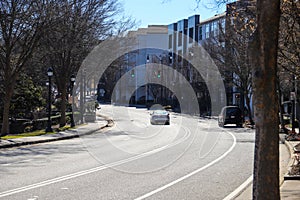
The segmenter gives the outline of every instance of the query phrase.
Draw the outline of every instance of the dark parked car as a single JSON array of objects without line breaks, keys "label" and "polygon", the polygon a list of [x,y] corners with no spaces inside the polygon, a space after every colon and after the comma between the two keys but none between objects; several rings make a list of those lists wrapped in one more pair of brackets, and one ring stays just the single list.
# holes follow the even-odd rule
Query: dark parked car
[{"label": "dark parked car", "polygon": [[242,112],[240,108],[236,106],[227,106],[223,107],[220,114],[218,118],[218,123],[220,127],[224,127],[224,125],[229,124],[236,124],[236,126],[241,127],[242,127],[244,120],[244,118]]},{"label": "dark parked car", "polygon": [[170,117],[168,112],[164,110],[155,110],[149,115],[151,115],[150,119],[150,123],[153,124],[160,124],[169,125],[170,123]]}]

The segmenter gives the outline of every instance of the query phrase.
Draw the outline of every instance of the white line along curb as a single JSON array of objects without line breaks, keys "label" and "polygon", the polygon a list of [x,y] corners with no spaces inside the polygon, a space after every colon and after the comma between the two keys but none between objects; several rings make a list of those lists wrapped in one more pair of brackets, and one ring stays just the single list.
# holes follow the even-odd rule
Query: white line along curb
[{"label": "white line along curb", "polygon": [[252,183],[253,179],[253,175],[251,175],[248,179],[235,190],[230,194],[223,199],[224,200],[230,200],[234,199],[239,195],[240,195],[243,190],[244,190]]},{"label": "white line along curb", "polygon": [[232,133],[228,132],[226,132],[232,136],[234,141],[233,142],[232,146],[222,155],[208,164],[188,174],[165,185],[159,188],[141,196],[135,199],[136,200],[142,200],[153,195],[170,187],[192,176],[208,168],[218,162],[224,158],[233,150],[236,145],[236,138]]}]

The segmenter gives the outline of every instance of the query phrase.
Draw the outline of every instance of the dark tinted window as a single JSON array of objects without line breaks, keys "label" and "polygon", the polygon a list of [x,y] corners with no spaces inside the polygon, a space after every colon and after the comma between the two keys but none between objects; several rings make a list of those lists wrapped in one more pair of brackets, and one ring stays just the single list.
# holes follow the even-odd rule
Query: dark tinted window
[{"label": "dark tinted window", "polygon": [[241,110],[238,108],[227,108],[226,111],[226,115],[240,115],[241,114]]}]

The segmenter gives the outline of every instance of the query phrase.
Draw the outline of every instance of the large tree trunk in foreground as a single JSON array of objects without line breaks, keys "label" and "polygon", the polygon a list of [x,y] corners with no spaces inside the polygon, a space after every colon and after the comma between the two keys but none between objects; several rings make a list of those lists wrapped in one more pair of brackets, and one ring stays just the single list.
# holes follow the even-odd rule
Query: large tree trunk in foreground
[{"label": "large tree trunk in foreground", "polygon": [[269,199],[273,200],[280,199],[279,184],[279,130],[278,107],[276,91],[277,54],[278,38],[280,11],[280,0],[257,0],[257,30],[253,39],[252,49],[253,69],[253,86],[254,94],[253,98],[256,129],[255,156],[254,167],[253,194],[253,199],[265,200]]}]

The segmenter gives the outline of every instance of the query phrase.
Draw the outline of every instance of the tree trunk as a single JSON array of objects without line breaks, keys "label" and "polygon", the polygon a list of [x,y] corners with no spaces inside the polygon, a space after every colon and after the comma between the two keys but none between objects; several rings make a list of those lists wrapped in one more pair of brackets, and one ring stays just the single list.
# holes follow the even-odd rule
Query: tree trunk
[{"label": "tree trunk", "polygon": [[252,110],[250,106],[250,99],[247,94],[246,96],[245,94],[246,101],[246,105],[248,110],[248,114],[249,120],[251,125],[255,124],[254,123],[252,116]]},{"label": "tree trunk", "polygon": [[1,136],[7,135],[9,132],[9,118],[10,104],[13,93],[15,83],[14,78],[10,81],[10,84],[5,84],[4,102],[3,119],[1,131]]},{"label": "tree trunk", "polygon": [[276,89],[277,57],[277,51],[279,24],[280,12],[280,0],[257,0],[257,27],[251,49],[252,49],[253,72],[253,95],[254,111],[256,127],[255,155],[254,166],[253,195],[253,199],[275,200],[280,199],[279,184],[279,130],[278,107]]},{"label": "tree trunk", "polygon": [[62,87],[61,96],[61,111],[60,109],[61,114],[60,123],[60,127],[62,127],[66,125],[66,98],[67,96],[66,87]]},{"label": "tree trunk", "polygon": [[288,131],[285,127],[284,117],[283,114],[284,112],[281,98],[282,96],[281,88],[280,87],[279,79],[277,76],[277,83],[276,81],[278,93],[278,104],[280,116],[280,126],[281,124],[280,132],[282,132],[286,134],[288,133]]}]

